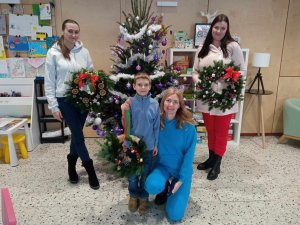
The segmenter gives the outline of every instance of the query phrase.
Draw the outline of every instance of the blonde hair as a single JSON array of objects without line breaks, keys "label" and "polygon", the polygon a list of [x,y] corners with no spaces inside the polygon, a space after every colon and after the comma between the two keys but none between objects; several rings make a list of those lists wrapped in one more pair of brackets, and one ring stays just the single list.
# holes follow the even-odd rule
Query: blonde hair
[{"label": "blonde hair", "polygon": [[177,128],[182,128],[183,123],[187,123],[196,124],[193,118],[193,116],[191,112],[187,110],[185,105],[182,91],[176,88],[172,87],[170,87],[170,88],[166,90],[160,104],[161,115],[160,120],[160,125],[161,129],[163,129],[165,125],[164,124],[164,118],[166,115],[164,111],[164,104],[167,98],[172,95],[176,94],[179,100],[179,107],[176,113],[175,118],[177,121]]},{"label": "blonde hair", "polygon": [[149,74],[145,72],[140,72],[138,73],[134,76],[133,83],[134,84],[136,84],[137,80],[140,79],[147,79],[149,82],[151,86],[151,80]]}]

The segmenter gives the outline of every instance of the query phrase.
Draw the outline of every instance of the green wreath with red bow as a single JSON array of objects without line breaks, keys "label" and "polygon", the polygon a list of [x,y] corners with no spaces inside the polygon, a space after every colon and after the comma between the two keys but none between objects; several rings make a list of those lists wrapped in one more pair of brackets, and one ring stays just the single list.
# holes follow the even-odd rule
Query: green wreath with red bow
[{"label": "green wreath with red bow", "polygon": [[[197,85],[196,95],[196,99],[200,99],[203,103],[207,103],[209,107],[209,110],[216,109],[221,109],[224,113],[227,109],[231,109],[238,101],[243,100],[243,95],[242,91],[245,83],[244,79],[241,75],[239,66],[235,66],[233,62],[231,62],[228,64],[224,64],[223,61],[214,61],[214,65],[205,67],[199,72],[199,81]],[[223,87],[225,83],[225,89],[224,87],[220,90],[212,87],[220,87],[221,82]]]},{"label": "green wreath with red bow", "polygon": [[106,74],[102,71],[90,71],[83,69],[81,71],[73,73],[71,79],[66,83],[68,86],[65,96],[67,101],[77,107],[82,111],[90,111],[99,112],[102,106],[101,102],[108,100],[109,94],[108,90],[112,87],[112,83]]}]

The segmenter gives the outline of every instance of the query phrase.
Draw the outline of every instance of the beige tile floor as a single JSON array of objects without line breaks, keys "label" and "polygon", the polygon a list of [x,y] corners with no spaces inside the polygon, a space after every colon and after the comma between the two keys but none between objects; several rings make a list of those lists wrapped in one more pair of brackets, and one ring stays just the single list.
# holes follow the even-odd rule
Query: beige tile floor
[{"label": "beige tile floor", "polygon": [[[292,141],[282,145],[277,144],[278,137],[267,137],[267,149],[260,149],[261,139],[257,137],[243,137],[239,146],[229,145],[228,150],[222,162],[221,173],[218,179],[214,181],[207,181],[205,172],[196,170],[196,163],[194,172],[192,189],[185,218],[181,224],[204,224],[217,225],[234,224],[238,225],[245,224],[266,224],[271,225],[300,224],[300,142]],[[29,153],[29,160],[20,159],[20,164],[16,167],[11,167],[6,164],[0,163],[0,187],[8,187],[10,191],[18,225],[71,225],[122,224],[126,225],[137,224],[170,224],[165,215],[163,207],[157,207],[150,201],[150,211],[142,217],[137,213],[130,213],[127,209],[127,183],[125,179],[118,178],[108,172],[107,165],[94,155],[99,151],[99,146],[95,143],[95,139],[86,139],[86,143],[94,160],[98,176],[101,182],[101,188],[96,191],[89,187],[86,173],[82,167],[78,165],[80,180],[78,185],[70,185],[67,180],[67,167],[66,158],[69,142],[65,144],[47,144],[39,145],[34,151]],[[199,146],[196,153],[195,162],[207,158],[207,152],[204,146]]]}]

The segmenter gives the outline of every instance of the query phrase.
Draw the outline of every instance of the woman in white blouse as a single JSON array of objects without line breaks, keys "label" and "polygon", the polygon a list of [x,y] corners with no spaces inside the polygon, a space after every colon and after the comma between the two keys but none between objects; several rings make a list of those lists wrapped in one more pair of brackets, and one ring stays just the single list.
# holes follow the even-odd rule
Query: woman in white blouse
[{"label": "woman in white blouse", "polygon": [[[213,21],[203,44],[199,46],[198,50],[195,56],[193,71],[193,80],[197,83],[200,81],[198,71],[201,71],[205,67],[214,65],[214,61],[218,61],[222,60],[225,64],[233,61],[235,66],[240,66],[241,74],[245,75],[245,68],[242,51],[238,43],[234,41],[230,33],[229,26],[229,20],[227,16],[223,14],[219,14]],[[220,166],[222,158],[226,150],[228,132],[230,125],[230,121],[234,113],[238,112],[238,105],[236,104],[230,109],[223,111],[216,108],[209,110],[208,104],[204,103],[197,99],[197,110],[203,114],[204,124],[207,130],[208,139],[209,157],[205,162],[198,164],[197,169],[202,170],[210,169],[207,178],[209,180],[215,180],[220,172]],[[221,89],[226,88],[225,83],[220,82],[219,85],[212,84],[212,89]]]}]

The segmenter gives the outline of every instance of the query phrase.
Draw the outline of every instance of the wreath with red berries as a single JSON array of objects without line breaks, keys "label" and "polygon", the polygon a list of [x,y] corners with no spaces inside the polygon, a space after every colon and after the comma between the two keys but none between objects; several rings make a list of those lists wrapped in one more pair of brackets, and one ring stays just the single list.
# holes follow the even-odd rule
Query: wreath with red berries
[{"label": "wreath with red berries", "polygon": [[[148,152],[145,144],[141,139],[133,135],[130,135],[125,138],[124,134],[117,136],[113,133],[109,133],[105,138],[103,143],[99,143],[101,149],[98,156],[104,159],[109,162],[112,166],[113,171],[117,172],[121,177],[133,175],[137,175],[138,176],[143,174],[144,170],[144,160],[147,156]],[[130,146],[128,148],[124,148],[122,144],[125,140],[129,142]]]},{"label": "wreath with red berries", "polygon": [[[228,64],[224,64],[223,61],[214,61],[214,65],[205,67],[199,72],[199,81],[197,85],[196,95],[196,99],[200,99],[203,103],[207,103],[209,107],[209,110],[216,108],[221,110],[224,112],[228,109],[232,108],[237,101],[243,100],[243,95],[242,91],[245,83],[244,79],[241,75],[239,66],[235,66],[233,62],[231,62]],[[219,90],[212,87],[218,87],[220,83],[225,83],[225,89]]]},{"label": "wreath with red berries", "polygon": [[66,82],[68,86],[65,96],[67,101],[77,107],[82,111],[92,111],[97,112],[101,111],[101,107],[103,107],[100,102],[108,101],[109,95],[108,90],[112,87],[112,83],[106,74],[102,71],[90,71],[83,69],[81,71],[73,73],[70,80]]}]

